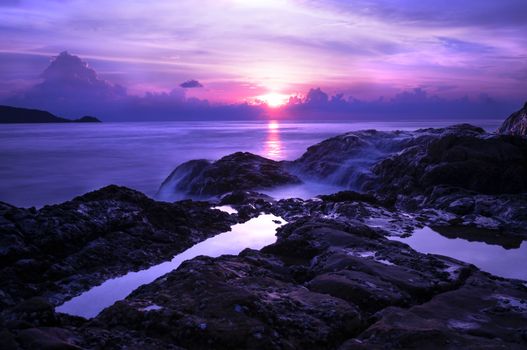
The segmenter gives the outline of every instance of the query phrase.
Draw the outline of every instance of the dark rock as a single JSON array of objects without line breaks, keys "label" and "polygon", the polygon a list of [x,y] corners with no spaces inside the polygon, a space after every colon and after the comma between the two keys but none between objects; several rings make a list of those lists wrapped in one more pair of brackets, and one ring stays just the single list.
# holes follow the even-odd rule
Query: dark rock
[{"label": "dark rock", "polygon": [[[252,206],[293,217],[308,212],[309,217],[297,218],[277,231],[277,242],[258,251],[247,249],[237,256],[199,257],[185,262],[177,269],[149,284],[141,286],[125,299],[106,309],[91,321],[54,313],[52,305],[44,299],[30,299],[0,313],[4,330],[0,335],[14,349],[46,348],[149,349],[213,349],[380,348],[487,347],[521,348],[527,345],[524,329],[527,322],[527,288],[519,282],[502,279],[478,271],[475,267],[447,257],[418,253],[402,243],[385,239],[386,230],[365,225],[377,215],[401,223],[405,221],[394,213],[395,209],[357,200],[356,194],[342,193],[325,199],[268,201],[267,197],[249,192],[235,192],[223,198],[240,208]],[[72,224],[64,218],[79,219],[74,212],[91,213],[93,226],[117,229],[96,237],[96,242],[116,236],[122,246],[124,232],[139,234],[145,227],[134,227],[146,219],[160,231],[172,232],[172,226],[188,228],[185,234],[233,222],[234,217],[209,208],[205,203],[185,201],[172,204],[155,202],[134,191],[115,186],[74,199],[70,202],[29,212],[5,205],[2,214],[26,235],[31,227],[47,227],[39,216],[60,210],[61,216],[52,216],[56,233],[64,233],[62,226]],[[39,256],[30,256],[7,265],[12,269],[38,266]],[[91,286],[90,272],[53,267],[54,273],[87,277]],[[118,248],[110,241],[95,245],[111,257]],[[62,247],[67,260],[77,261],[76,253],[70,250],[71,241]],[[51,266],[64,265],[63,261],[51,255],[45,255]],[[70,233],[82,252],[84,244],[80,236]],[[141,243],[141,249],[147,253],[155,242]],[[135,250],[126,248],[121,254],[133,257]],[[445,188],[438,198],[456,193]],[[184,220],[175,214],[176,207],[186,215]],[[190,217],[202,225],[197,228],[191,226]],[[28,273],[26,278],[32,281],[36,277]],[[102,270],[102,259],[95,269]],[[61,286],[60,278],[52,283]],[[103,250],[109,244],[113,250]],[[128,264],[123,258],[118,264]],[[38,236],[37,228],[31,234]],[[328,214],[336,219],[327,219]]]},{"label": "dark rock", "polygon": [[46,206],[37,211],[17,208],[3,204],[0,208],[0,241],[2,245],[0,252],[0,276],[2,283],[0,290],[2,308],[15,305],[20,301],[35,296],[49,294],[55,302],[59,302],[109,278],[133,270],[137,270],[165,260],[200,241],[219,233],[228,231],[236,219],[226,213],[211,209],[208,203],[188,201],[173,203],[156,202],[140,193],[123,187],[111,186],[92,192],[60,205]]},{"label": "dark rock", "polygon": [[30,328],[19,331],[16,338],[21,347],[25,349],[61,350],[78,350],[82,348],[74,344],[79,341],[77,336],[76,336],[70,331],[60,328],[47,327],[45,328]]},{"label": "dark rock", "polygon": [[[524,298],[525,290],[517,283],[496,281],[461,262],[444,257],[420,254],[401,243],[387,240],[378,232],[360,224],[350,224],[329,220],[305,219],[290,224],[279,230],[277,242],[260,251],[246,250],[238,256],[224,256],[217,258],[199,257],[184,263],[176,270],[148,285],[142,286],[124,300],[105,310],[96,318],[77,330],[78,335],[103,329],[112,332],[125,332],[164,343],[195,349],[233,349],[252,348],[259,349],[336,348],[351,338],[363,339],[363,331],[384,320],[383,315],[398,306],[404,312],[435,300],[439,297],[473,285],[478,285],[477,298],[493,293],[502,284],[507,287],[499,290],[503,298]],[[523,344],[521,339],[507,337],[522,322],[514,315],[513,325],[502,324],[498,340],[509,345]],[[489,339],[482,334],[475,335],[478,344],[494,344],[496,339]],[[501,315],[485,314],[490,325],[494,317],[502,318],[515,310],[504,310]],[[455,318],[461,306],[449,307]],[[147,307],[152,305],[159,306],[149,312]],[[434,314],[429,312],[430,323],[434,321]],[[481,317],[481,313],[475,312],[474,317]]]},{"label": "dark rock", "polygon": [[527,136],[527,101],[522,109],[510,115],[503,123],[498,130],[498,133],[502,134],[509,135]]},{"label": "dark rock", "polygon": [[404,194],[425,193],[440,185],[453,186],[485,194],[519,193],[527,191],[527,142],[515,138],[489,135],[474,127],[466,125],[462,125],[431,132],[431,130],[417,131],[416,135],[427,133],[429,137],[409,148],[406,148],[397,154],[383,160],[374,166],[372,170],[376,177],[366,186],[372,189],[383,192]]},{"label": "dark rock", "polygon": [[[98,349],[265,349],[468,348],[527,348],[527,283],[500,278],[478,271],[476,267],[447,257],[418,253],[405,244],[385,238],[389,235],[404,235],[425,224],[444,235],[517,248],[527,233],[527,141],[519,137],[487,134],[480,128],[465,124],[440,129],[423,129],[412,132],[355,132],[332,138],[310,148],[301,158],[293,162],[277,162],[247,153],[236,153],[212,163],[205,160],[190,161],[179,166],[164,183],[160,191],[183,192],[193,196],[225,194],[213,200],[214,205],[231,205],[239,211],[234,216],[211,208],[211,203],[187,200],[173,203],[157,202],[133,190],[112,185],[62,204],[36,209],[21,209],[0,202],[0,341],[3,347],[18,349],[44,348],[55,349],[93,348]],[[109,278],[158,263],[204,239],[228,230],[230,225],[256,216],[263,212],[275,214],[290,222],[277,231],[277,241],[259,251],[247,250],[236,256],[200,257],[184,262],[179,268],[138,289],[91,320],[55,313],[52,306]],[[296,174],[309,178],[323,179],[369,192],[345,191],[308,200],[294,199],[276,200],[251,190],[301,182]]]},{"label": "dark rock", "polygon": [[267,195],[261,193],[250,191],[246,191],[236,190],[221,197],[220,204],[223,205],[236,205],[251,204],[263,202],[274,202],[273,198]]},{"label": "dark rock", "polygon": [[339,349],[356,349],[385,348],[388,343],[391,349],[483,349],[522,349],[527,347],[527,333],[525,327],[527,323],[527,291],[516,282],[491,279],[479,273],[475,273],[458,289],[437,295],[428,302],[405,309],[397,307],[390,307],[377,314],[378,321],[371,326],[358,337],[345,342]]},{"label": "dark rock", "polygon": [[237,190],[246,190],[268,188],[284,185],[301,183],[300,179],[286,171],[281,163],[246,152],[239,152],[226,156],[215,162],[209,162],[205,160],[195,160],[184,163],[177,167],[163,183],[159,191],[160,195],[168,195],[174,192],[180,192],[192,196],[207,196],[223,194]]},{"label": "dark rock", "polygon": [[460,215],[464,215],[469,213],[473,211],[474,207],[475,204],[473,199],[469,197],[464,197],[466,198],[461,198],[456,200],[452,202],[448,205],[448,210],[456,214]]},{"label": "dark rock", "polygon": [[411,134],[407,132],[398,131],[390,132],[382,132],[374,130],[363,130],[344,134],[328,139],[308,148],[306,152],[298,159],[288,164],[291,169],[305,177],[332,183],[352,188],[357,188],[369,178],[371,166],[388,155],[398,151],[405,145]]},{"label": "dark rock", "polygon": [[356,191],[341,191],[336,193],[328,195],[321,195],[317,196],[324,201],[329,202],[340,202],[359,201],[368,203],[373,204],[377,204],[380,202],[373,195],[355,192]]}]

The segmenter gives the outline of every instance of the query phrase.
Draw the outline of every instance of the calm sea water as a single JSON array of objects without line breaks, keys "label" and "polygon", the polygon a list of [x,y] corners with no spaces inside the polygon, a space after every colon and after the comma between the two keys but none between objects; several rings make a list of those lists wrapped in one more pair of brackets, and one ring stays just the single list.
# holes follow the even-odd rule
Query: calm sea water
[{"label": "calm sea water", "polygon": [[[291,160],[300,156],[307,147],[329,137],[349,131],[364,129],[393,130],[411,130],[423,127],[438,127],[448,125],[453,122],[333,123],[289,123],[273,121],[265,122],[219,122],[171,122],[133,123],[0,125],[0,200],[17,206],[28,207],[62,202],[89,191],[111,184],[117,184],[136,189],[150,196],[154,196],[162,182],[179,163],[195,158],[216,159],[237,151],[247,151],[278,160],[286,159]],[[490,130],[496,129],[500,121],[471,122]]]}]

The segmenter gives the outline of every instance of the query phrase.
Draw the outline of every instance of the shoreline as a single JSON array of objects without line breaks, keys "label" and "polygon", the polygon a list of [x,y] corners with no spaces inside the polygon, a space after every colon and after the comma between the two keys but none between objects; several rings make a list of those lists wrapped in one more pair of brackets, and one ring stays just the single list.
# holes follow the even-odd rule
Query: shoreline
[{"label": "shoreline", "polygon": [[[494,276],[466,263],[446,256],[420,253],[404,243],[388,238],[403,240],[422,227],[432,227],[439,234],[500,246],[504,249],[518,249],[527,237],[523,208],[527,207],[526,195],[509,193],[525,185],[523,176],[511,178],[506,168],[516,169],[527,143],[523,138],[489,134],[469,124],[407,132],[356,131],[333,137],[309,148],[303,156],[292,162],[278,162],[248,153],[237,152],[213,162],[193,161],[180,165],[164,183],[165,190],[210,196],[206,201],[159,202],[133,190],[113,185],[83,195],[66,202],[37,209],[21,209],[2,203],[0,210],[4,243],[0,258],[4,265],[0,272],[4,282],[0,321],[3,340],[21,343],[53,341],[57,344],[87,348],[118,348],[148,343],[153,348],[205,348],[211,344],[218,348],[328,348],[353,349],[390,344],[402,346],[525,346],[521,333],[527,323],[527,282]],[[229,231],[232,226],[260,217],[262,213],[276,215],[289,223],[277,230],[277,241],[258,250],[246,249],[237,255],[199,256],[183,262],[178,268],[138,288],[90,320],[55,312],[56,306],[112,278],[161,263],[204,240]],[[344,191],[303,200],[292,198],[277,200],[257,190],[305,182],[307,178],[329,178],[342,184],[361,186],[362,192]],[[237,212],[226,213],[216,208],[229,205]],[[499,166],[500,174],[487,170]],[[359,155],[370,154],[366,162]],[[419,181],[399,173],[414,175]]]}]

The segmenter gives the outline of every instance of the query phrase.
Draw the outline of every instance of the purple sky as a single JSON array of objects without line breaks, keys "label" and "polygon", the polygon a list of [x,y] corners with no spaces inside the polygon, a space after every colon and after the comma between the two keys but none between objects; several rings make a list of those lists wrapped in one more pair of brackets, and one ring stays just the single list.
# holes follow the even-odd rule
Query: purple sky
[{"label": "purple sky", "polygon": [[[477,115],[503,117],[495,114],[522,105],[527,98],[527,0],[458,0],[454,2],[442,0],[361,0],[355,1],[265,0],[137,1],[133,0],[91,1],[69,0],[1,0],[0,5],[0,100],[5,103],[43,108],[62,114],[74,115],[102,113],[121,120],[125,104],[131,110],[156,104],[159,113],[174,110],[186,113],[220,104],[226,114],[249,109],[258,101],[274,105],[291,100],[321,110],[386,113],[394,108],[402,114],[407,110],[426,114],[427,108],[439,108],[441,113],[465,114],[471,109]],[[87,62],[89,69],[57,67],[51,78],[42,74],[50,64],[50,58],[65,50]],[[98,108],[81,105],[72,97],[75,92],[103,102]],[[327,103],[310,101],[308,91],[318,87],[329,95]],[[71,77],[79,73],[86,81],[73,83]],[[289,106],[288,110],[305,111],[307,107]]]}]

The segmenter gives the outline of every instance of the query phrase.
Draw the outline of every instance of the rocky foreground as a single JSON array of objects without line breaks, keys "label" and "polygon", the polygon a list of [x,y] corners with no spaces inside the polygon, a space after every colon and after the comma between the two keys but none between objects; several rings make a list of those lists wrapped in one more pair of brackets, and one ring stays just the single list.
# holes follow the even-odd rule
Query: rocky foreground
[{"label": "rocky foreground", "polygon": [[[109,186],[59,205],[47,206],[39,210],[16,208],[2,202],[0,209],[0,343],[4,349],[413,349],[527,349],[527,282],[496,277],[470,265],[445,256],[418,253],[405,244],[387,238],[409,234],[418,227],[429,226],[446,235],[517,248],[527,237],[527,139],[518,135],[489,134],[471,125],[459,125],[447,128],[399,132],[360,131],[341,135],[309,148],[301,158],[291,162],[277,162],[247,153],[237,153],[213,162],[198,160],[180,165],[164,183],[160,192],[180,191],[204,199],[200,201],[158,202],[128,188]],[[262,213],[272,213],[290,222],[278,230],[276,242],[258,251],[247,249],[237,256],[197,257],[128,296],[89,320],[54,312],[54,307],[107,279],[157,264],[209,237],[229,230],[231,225],[251,219]],[[307,200],[293,199],[276,200],[257,191],[263,188],[298,184],[306,180],[330,181],[354,189]],[[228,204],[239,211],[229,215],[213,207]]]}]

